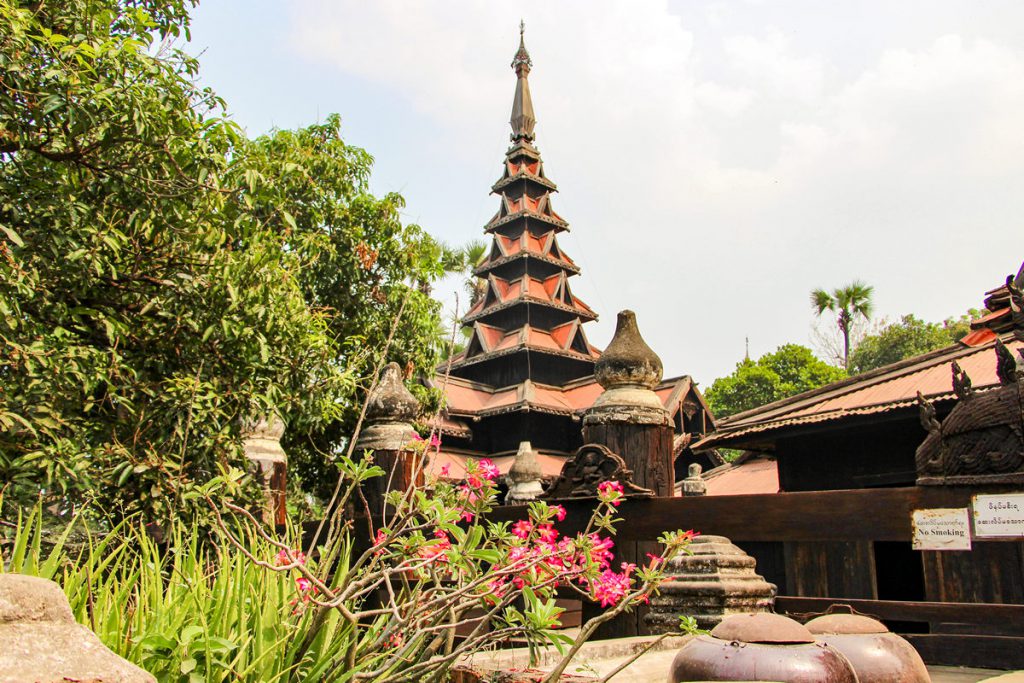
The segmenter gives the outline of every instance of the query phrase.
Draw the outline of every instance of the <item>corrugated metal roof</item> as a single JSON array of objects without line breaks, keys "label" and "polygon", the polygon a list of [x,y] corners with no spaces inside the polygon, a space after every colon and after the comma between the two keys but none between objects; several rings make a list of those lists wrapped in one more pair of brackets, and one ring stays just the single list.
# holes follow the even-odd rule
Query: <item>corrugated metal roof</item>
[{"label": "corrugated metal roof", "polygon": [[735,465],[726,465],[709,472],[705,476],[708,496],[779,493],[779,484],[777,463],[774,459],[764,458],[757,458]]}]

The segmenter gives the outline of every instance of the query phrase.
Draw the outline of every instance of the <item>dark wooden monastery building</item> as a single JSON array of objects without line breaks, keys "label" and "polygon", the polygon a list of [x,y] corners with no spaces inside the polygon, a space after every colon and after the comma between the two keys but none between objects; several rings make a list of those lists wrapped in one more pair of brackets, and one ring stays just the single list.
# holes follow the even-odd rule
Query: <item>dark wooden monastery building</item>
[{"label": "dark wooden monastery building", "polygon": [[701,511],[713,517],[727,505],[746,521],[739,526],[725,519],[715,525],[758,559],[758,571],[779,586],[777,609],[811,613],[838,601],[891,620],[901,629],[919,632],[914,643],[931,662],[1018,667],[1024,663],[1024,537],[974,538],[970,550],[913,549],[913,510],[971,508],[976,496],[1024,493],[1024,303],[1024,265],[1018,273],[985,294],[986,315],[972,323],[972,332],[953,345],[720,420],[715,433],[704,438],[695,448],[726,447],[762,454],[747,461],[763,468],[773,460],[777,466],[779,493],[707,499]]}]

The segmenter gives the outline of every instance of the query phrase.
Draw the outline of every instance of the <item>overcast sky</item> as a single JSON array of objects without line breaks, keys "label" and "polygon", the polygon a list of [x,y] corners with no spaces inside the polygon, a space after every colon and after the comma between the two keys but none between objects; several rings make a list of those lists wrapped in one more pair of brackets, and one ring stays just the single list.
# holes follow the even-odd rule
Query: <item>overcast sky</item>
[{"label": "overcast sky", "polygon": [[252,134],[311,123],[339,111],[346,142],[364,147],[375,157],[374,192],[399,191],[407,200],[406,218],[451,244],[478,238],[499,201],[488,194],[508,144],[508,121],[515,79],[509,65],[517,46],[519,18],[526,20],[537,137],[549,177],[560,186],[553,206],[572,226],[560,242],[583,269],[573,289],[602,316],[586,328],[592,343],[603,348],[611,338],[617,310],[634,309],[646,340],[664,360],[666,375],[691,374],[703,385],[731,371],[743,354],[745,336],[755,357],[789,341],[811,345],[810,289],[838,287],[858,278],[874,286],[878,318],[912,313],[931,321],[962,313],[1024,261],[1021,221],[1024,205],[1024,2],[970,2],[694,2],[581,0],[574,2],[292,0],[288,2],[209,0],[194,13],[192,52],[201,54],[203,80],[225,98],[234,117]]}]

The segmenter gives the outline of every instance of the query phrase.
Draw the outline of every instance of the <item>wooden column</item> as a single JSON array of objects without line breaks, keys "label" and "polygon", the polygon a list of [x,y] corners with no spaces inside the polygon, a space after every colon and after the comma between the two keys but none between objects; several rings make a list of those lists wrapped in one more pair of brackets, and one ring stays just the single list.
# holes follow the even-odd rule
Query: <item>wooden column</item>
[{"label": "wooden column", "polygon": [[[403,384],[401,371],[397,363],[389,363],[382,372],[380,380],[368,400],[366,415],[367,426],[362,430],[356,445],[355,453],[358,458],[369,452],[375,463],[383,469],[385,474],[362,483],[371,516],[381,516],[385,511],[385,497],[388,492],[396,490],[404,491],[413,486],[422,486],[424,482],[422,452],[410,450],[409,445],[417,436],[410,423],[419,413],[419,403]],[[364,512],[357,509],[357,514]]]},{"label": "wooden column", "polygon": [[585,443],[599,443],[622,457],[633,473],[633,482],[654,491],[657,496],[672,496],[674,489],[674,470],[672,458],[673,428],[667,411],[653,390],[662,377],[661,359],[649,348],[640,335],[634,312],[626,310],[619,314],[615,336],[595,366],[595,377],[605,390],[584,417],[583,434]]},{"label": "wooden column", "polygon": [[[627,467],[633,471],[632,479],[635,484],[653,491],[660,497],[671,497],[674,491],[674,470],[672,458],[673,428],[667,411],[653,390],[662,377],[662,362],[640,336],[634,312],[626,310],[619,313],[615,335],[595,366],[595,377],[605,390],[583,418],[583,442],[601,444],[622,457]],[[624,614],[602,627],[596,636],[601,638],[631,636],[648,632],[643,617],[649,609],[642,607],[629,614]],[[646,563],[646,552],[656,552],[660,549],[658,543],[621,541],[617,546],[617,562]],[[597,605],[587,604],[584,608],[584,621],[601,610]]]}]

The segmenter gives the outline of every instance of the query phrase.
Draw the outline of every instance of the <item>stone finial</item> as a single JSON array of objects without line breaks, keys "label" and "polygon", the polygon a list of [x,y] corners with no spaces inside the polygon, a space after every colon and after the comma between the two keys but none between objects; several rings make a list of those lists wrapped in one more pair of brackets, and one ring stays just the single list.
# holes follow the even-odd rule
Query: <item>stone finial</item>
[{"label": "stone finial", "polygon": [[0,681],[37,681],[41,682],[74,681],[106,681],[124,683],[156,683],[153,676],[109,650],[92,631],[76,622],[65,594],[56,583],[40,578],[15,574],[0,574],[0,647]]},{"label": "stone finial", "polygon": [[252,421],[246,422],[243,426],[243,447],[246,457],[262,466],[264,463],[287,462],[287,455],[281,445],[281,439],[285,430],[285,425],[281,417],[275,413],[270,413]]},{"label": "stone finial", "polygon": [[629,422],[639,424],[666,424],[668,419],[668,413],[653,390],[662,377],[663,367],[660,359],[642,338],[637,325],[635,313],[629,309],[619,313],[614,337],[595,365],[595,378],[606,390],[596,401],[586,417],[587,423],[614,422]]},{"label": "stone finial", "polygon": [[684,497],[699,496],[706,495],[707,485],[702,476],[702,466],[698,463],[691,463],[688,467],[688,475],[682,482],[682,493]]},{"label": "stone finial", "polygon": [[418,414],[420,406],[418,401],[405,386],[402,379],[402,371],[397,363],[391,362],[384,367],[377,385],[367,400],[366,420],[368,424],[362,431],[357,442],[357,450],[402,450],[415,433],[410,423]]},{"label": "stone finial", "polygon": [[420,407],[418,401],[404,385],[402,370],[396,362],[389,362],[382,371],[379,382],[369,397],[366,415],[366,419],[372,423],[383,422],[409,422],[416,418]]},{"label": "stone finial", "polygon": [[529,441],[524,441],[519,444],[518,451],[507,476],[510,486],[505,499],[505,504],[512,505],[528,502],[536,499],[544,493],[542,483],[543,473],[538,460],[537,455]]}]

